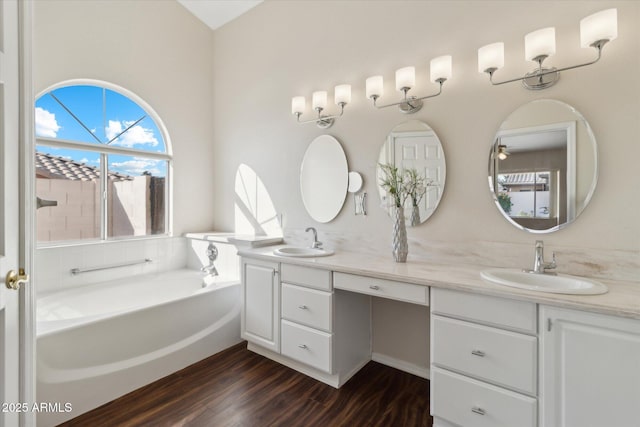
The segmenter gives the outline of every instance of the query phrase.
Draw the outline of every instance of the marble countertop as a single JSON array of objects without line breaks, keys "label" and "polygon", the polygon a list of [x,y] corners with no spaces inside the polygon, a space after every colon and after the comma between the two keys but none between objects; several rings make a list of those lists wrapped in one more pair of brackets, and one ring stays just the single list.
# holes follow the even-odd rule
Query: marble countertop
[{"label": "marble countertop", "polygon": [[[486,282],[480,278],[480,272],[490,267],[467,264],[449,264],[412,260],[410,255],[406,263],[397,263],[389,256],[374,256],[353,252],[340,251],[331,256],[311,258],[285,257],[274,255],[273,250],[281,246],[272,246],[260,248],[240,248],[238,254],[242,256],[311,267],[384,279],[402,281],[426,286],[472,292],[481,294],[534,302],[543,304],[631,318],[640,319],[640,282],[597,280],[609,287],[609,292],[601,295],[570,295],[530,291],[498,285]],[[513,268],[518,266],[503,266],[507,268]]]},{"label": "marble countertop", "polygon": [[238,234],[230,232],[217,232],[213,231],[209,232],[187,233],[183,236],[190,239],[202,240],[219,243],[229,243],[238,246],[259,247],[279,244],[283,242],[283,238],[281,237],[248,235],[244,234]]}]

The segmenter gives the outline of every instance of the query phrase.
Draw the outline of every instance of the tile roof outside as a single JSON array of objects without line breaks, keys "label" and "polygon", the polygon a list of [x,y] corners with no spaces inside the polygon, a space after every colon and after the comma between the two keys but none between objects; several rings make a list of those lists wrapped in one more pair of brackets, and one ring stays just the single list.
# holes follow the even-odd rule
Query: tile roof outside
[{"label": "tile roof outside", "polygon": [[[65,158],[36,151],[36,172],[38,176],[51,179],[59,179],[87,181],[97,180],[100,176],[100,172],[99,168],[91,166]],[[132,176],[127,175],[115,172],[108,172],[109,180],[118,181],[133,180]]]}]

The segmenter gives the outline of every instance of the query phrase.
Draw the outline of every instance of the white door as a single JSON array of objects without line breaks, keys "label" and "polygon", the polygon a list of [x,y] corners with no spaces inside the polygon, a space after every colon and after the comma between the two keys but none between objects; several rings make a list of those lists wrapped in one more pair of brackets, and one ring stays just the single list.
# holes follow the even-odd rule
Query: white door
[{"label": "white door", "polygon": [[[25,260],[20,251],[26,251],[24,236],[24,223],[20,221],[21,199],[19,195],[21,185],[25,182],[20,176],[24,171],[20,164],[20,146],[25,147],[25,133],[20,129],[26,129],[25,118],[21,113],[26,107],[20,100],[24,93],[20,71],[20,57],[19,34],[24,27],[20,26],[19,8],[24,12],[24,6],[16,0],[1,0],[0,5],[0,212],[0,281],[4,282],[9,272],[19,273],[19,264]],[[25,320],[23,307],[25,302],[24,291],[9,289],[5,283],[0,283],[0,377],[2,381],[0,392],[0,402],[4,405],[0,409],[0,427],[10,427],[30,424],[32,417],[27,413],[31,410],[28,394],[24,394],[26,389],[33,390],[30,386],[24,384],[26,365],[30,365],[30,357],[24,355],[25,335],[21,336],[20,323]],[[28,362],[22,364],[21,358]]]},{"label": "white door", "polygon": [[638,410],[640,402],[640,320],[541,306],[540,313],[541,346],[540,385],[540,427],[636,427],[640,425]]},{"label": "white door", "polygon": [[[443,163],[442,158],[443,154],[440,148],[440,143],[434,132],[403,132],[398,134],[392,133],[391,138],[391,142],[394,152],[393,164],[402,169],[412,168],[417,170],[420,174],[433,182],[434,187],[427,191],[420,203],[420,218],[428,218],[434,211],[440,198],[440,190],[442,186],[441,180],[443,173],[441,169]],[[410,214],[410,210],[406,210],[405,214]]]}]

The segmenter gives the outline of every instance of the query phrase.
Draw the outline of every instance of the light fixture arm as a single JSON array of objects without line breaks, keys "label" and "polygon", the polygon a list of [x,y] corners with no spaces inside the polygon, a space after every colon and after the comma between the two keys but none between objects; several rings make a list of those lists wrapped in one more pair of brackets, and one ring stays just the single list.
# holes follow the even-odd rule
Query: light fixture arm
[{"label": "light fixture arm", "polygon": [[421,97],[407,96],[407,94],[410,89],[409,87],[404,87],[401,89],[404,94],[404,99],[401,101],[384,105],[378,105],[377,102],[379,95],[373,95],[369,98],[373,100],[373,105],[378,109],[394,106],[398,106],[400,111],[405,114],[412,114],[418,111],[422,108],[423,104],[422,100],[435,97],[441,94],[443,84],[446,78],[440,78],[435,81],[439,84],[439,89],[437,93]]},{"label": "light fixture arm", "polygon": [[316,123],[318,127],[323,128],[328,128],[332,126],[334,119],[342,116],[344,112],[344,107],[346,104],[345,102],[341,102],[337,104],[340,108],[340,113],[330,116],[322,115],[323,108],[315,108],[316,112],[317,110],[318,117],[314,119],[300,121],[300,116],[303,114],[300,112],[295,112],[296,118],[298,123],[302,124],[309,123]]},{"label": "light fixture arm", "polygon": [[407,104],[411,105],[411,103],[417,101],[421,101],[425,99],[436,97],[442,93],[442,88],[443,84],[446,79],[442,78],[436,81],[439,85],[439,90],[437,93],[429,95],[422,97],[408,97],[407,94],[410,88],[402,88],[404,95],[404,99],[401,101],[393,103],[382,105],[377,105],[376,101],[380,97],[377,95],[371,96],[374,106],[379,109],[395,106],[403,105]]},{"label": "light fixture arm", "polygon": [[[493,80],[493,75],[497,69],[494,67],[485,69],[485,71],[489,76],[490,81],[492,85],[496,86],[519,81],[525,82],[526,80],[535,78],[539,79],[539,84],[543,85],[542,78],[549,75],[557,75],[559,72],[578,68],[594,64],[601,59],[603,46],[610,40],[603,39],[605,40],[599,40],[590,45],[597,50],[597,58],[589,62],[557,69],[553,68],[547,69],[542,67],[542,63],[547,58],[546,54],[534,59],[538,62],[538,69],[522,77],[512,79],[498,82]],[[526,87],[532,89],[542,89],[549,86],[549,84],[539,87],[534,86],[536,85],[525,84]]]}]

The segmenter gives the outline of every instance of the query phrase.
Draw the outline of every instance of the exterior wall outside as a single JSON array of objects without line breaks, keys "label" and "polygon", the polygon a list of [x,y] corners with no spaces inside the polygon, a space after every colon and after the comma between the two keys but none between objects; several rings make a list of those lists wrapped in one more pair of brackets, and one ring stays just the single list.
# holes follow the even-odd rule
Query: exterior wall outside
[{"label": "exterior wall outside", "polygon": [[38,242],[80,239],[95,239],[100,237],[100,212],[99,183],[94,181],[75,181],[60,179],[48,179],[36,178],[36,194],[43,199],[57,202],[57,206],[40,208],[36,211],[37,233]]},{"label": "exterior wall outside", "polygon": [[[37,178],[36,183],[38,196],[46,200],[56,200],[57,207],[44,207],[37,210],[37,220],[38,242],[63,241],[100,238],[100,198],[99,183],[95,181],[83,181],[59,179],[45,179]],[[151,209],[151,202],[164,195],[164,185],[151,185],[152,181],[164,183],[164,179],[140,176],[129,180],[115,182],[109,180],[108,203],[109,208],[108,223],[109,236],[141,236],[164,233],[164,212]]]}]

